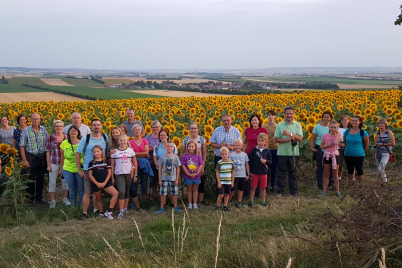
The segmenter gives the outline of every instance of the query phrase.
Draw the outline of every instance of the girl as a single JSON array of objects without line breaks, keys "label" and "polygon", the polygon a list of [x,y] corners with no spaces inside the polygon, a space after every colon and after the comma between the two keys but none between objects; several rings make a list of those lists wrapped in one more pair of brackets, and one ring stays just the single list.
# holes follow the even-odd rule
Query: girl
[{"label": "girl", "polygon": [[384,183],[387,183],[387,176],[385,172],[385,167],[388,162],[392,150],[392,146],[395,146],[395,138],[392,131],[388,129],[388,123],[386,119],[383,118],[378,121],[378,131],[376,137],[376,143],[374,149],[373,160],[375,159],[378,170]]},{"label": "girl", "polygon": [[196,142],[190,139],[187,144],[185,151],[181,159],[182,169],[183,173],[184,183],[187,187],[188,209],[198,209],[197,201],[198,197],[198,188],[201,181],[201,173],[203,169],[204,164],[201,155],[197,146]]},{"label": "girl", "polygon": [[341,139],[338,147],[339,155],[339,159],[338,166],[339,164],[338,173],[339,182],[341,181],[342,173],[344,158],[344,152],[345,144],[343,139],[343,135],[346,130],[346,129],[350,128],[350,117],[347,115],[343,115],[341,119],[341,122],[339,128],[338,126],[338,130],[341,134]]},{"label": "girl", "polygon": [[[117,218],[121,219],[123,217],[123,213],[127,210],[129,200],[130,190],[133,184],[137,184],[137,163],[134,151],[128,147],[128,138],[125,134],[121,134],[118,139],[119,146],[111,156],[112,178],[112,182],[115,183],[118,189],[118,195],[120,212]],[[137,195],[133,196],[133,201],[136,207],[139,212],[141,210],[139,204]]]},{"label": "girl", "polygon": [[336,191],[336,195],[340,198],[342,197],[339,191],[339,181],[338,177],[339,159],[339,154],[337,146],[338,146],[341,139],[341,134],[338,130],[338,123],[334,120],[329,123],[329,133],[323,135],[320,147],[321,150],[325,150],[323,156],[324,175],[323,180],[323,190],[320,196],[325,196],[326,190],[328,183],[331,167],[332,165],[332,171],[333,177],[335,181]]},{"label": "girl", "polygon": [[[114,219],[112,211],[116,203],[119,194],[112,184],[110,180],[112,172],[110,164],[106,162],[101,145],[95,145],[92,150],[93,154],[93,160],[89,163],[88,168],[89,179],[91,180],[91,185],[92,193],[95,193],[98,208],[99,212],[99,217],[105,216],[109,219]],[[103,213],[102,190],[112,196],[110,201],[109,208],[105,214]]]}]

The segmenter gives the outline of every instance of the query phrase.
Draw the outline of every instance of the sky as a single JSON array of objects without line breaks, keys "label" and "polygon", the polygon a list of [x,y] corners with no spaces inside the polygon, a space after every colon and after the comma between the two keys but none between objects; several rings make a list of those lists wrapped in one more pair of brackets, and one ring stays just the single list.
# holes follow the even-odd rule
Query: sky
[{"label": "sky", "polygon": [[400,11],[401,0],[141,0],[38,0],[2,0],[0,22],[0,66],[42,68],[75,68],[131,70],[172,69],[200,70],[217,69],[252,69],[282,67],[402,67],[402,27],[393,24]]}]

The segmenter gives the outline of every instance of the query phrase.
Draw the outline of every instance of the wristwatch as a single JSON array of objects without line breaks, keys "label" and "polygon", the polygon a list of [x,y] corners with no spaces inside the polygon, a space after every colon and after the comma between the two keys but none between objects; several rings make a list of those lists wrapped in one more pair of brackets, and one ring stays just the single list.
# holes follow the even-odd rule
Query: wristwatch
[{"label": "wristwatch", "polygon": [[293,137],[293,133],[292,134],[291,132],[290,137]]}]

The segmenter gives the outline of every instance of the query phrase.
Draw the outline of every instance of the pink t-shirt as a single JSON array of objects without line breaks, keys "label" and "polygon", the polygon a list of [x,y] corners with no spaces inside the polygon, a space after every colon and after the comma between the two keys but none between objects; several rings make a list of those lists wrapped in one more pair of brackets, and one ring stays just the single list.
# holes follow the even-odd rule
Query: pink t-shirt
[{"label": "pink t-shirt", "polygon": [[323,135],[322,139],[324,142],[324,144],[329,144],[329,143],[333,145],[334,146],[332,146],[325,148],[325,151],[332,153],[338,150],[337,146],[334,145],[336,139],[337,137],[337,135],[332,135],[328,133]]},{"label": "pink t-shirt", "polygon": [[262,133],[268,134],[267,129],[262,127],[255,129],[251,127],[250,127],[245,130],[244,134],[247,138],[248,144],[246,149],[246,153],[251,153],[251,151],[256,145],[257,147],[257,139],[259,134]]},{"label": "pink t-shirt", "polygon": [[111,154],[110,158],[115,160],[114,174],[129,174],[131,173],[132,163],[132,159],[135,155],[135,152],[130,148],[125,149],[127,150],[122,150],[116,149],[116,153]]},{"label": "pink t-shirt", "polygon": [[141,144],[140,145],[136,145],[138,144],[133,140],[135,139],[131,139],[130,142],[132,149],[133,147],[134,152],[145,152],[145,146],[148,145],[149,145],[149,143],[147,139],[142,138]]}]

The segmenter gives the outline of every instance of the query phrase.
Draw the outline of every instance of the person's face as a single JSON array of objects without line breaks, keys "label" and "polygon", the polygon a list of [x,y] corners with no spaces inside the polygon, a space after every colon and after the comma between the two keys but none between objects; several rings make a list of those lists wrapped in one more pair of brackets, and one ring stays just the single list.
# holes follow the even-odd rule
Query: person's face
[{"label": "person's face", "polygon": [[129,121],[133,121],[134,119],[134,115],[135,117],[134,111],[130,110],[128,111],[127,112],[127,117]]},{"label": "person's face", "polygon": [[260,138],[257,140],[257,143],[259,148],[263,148],[264,147],[266,142],[265,141],[264,139]]},{"label": "person's face", "polygon": [[172,143],[168,143],[166,146],[166,149],[167,153],[172,153],[174,149],[174,145]]},{"label": "person's face", "polygon": [[155,134],[158,134],[160,130],[160,126],[158,125],[154,125],[150,128],[152,128],[152,132]]},{"label": "person's face", "polygon": [[276,115],[270,114],[268,114],[268,119],[270,122],[274,122],[276,118]]},{"label": "person's face", "polygon": [[338,127],[338,125],[336,124],[332,124],[329,126],[330,132],[334,134],[335,133],[337,133]]},{"label": "person's face", "polygon": [[120,127],[121,133],[123,134],[127,134],[127,132],[125,128],[124,127]]},{"label": "person's face", "polygon": [[195,145],[192,143],[190,143],[187,148],[189,149],[187,150],[191,153],[194,153],[196,148],[195,149]]},{"label": "person's face", "polygon": [[91,125],[91,130],[95,133],[100,133],[102,128],[102,123],[99,121],[93,121]]},{"label": "person's face", "polygon": [[227,161],[229,158],[229,152],[222,152],[221,154],[222,160]]},{"label": "person's face", "polygon": [[222,118],[222,122],[223,126],[227,129],[230,128],[232,121],[231,117],[229,116],[225,116]]},{"label": "person's face", "polygon": [[254,128],[258,127],[260,122],[256,116],[254,116],[251,120],[251,124],[253,128]]},{"label": "person's face", "polygon": [[166,132],[162,131],[164,132],[161,132],[159,135],[159,139],[160,137],[161,142],[166,142],[168,140],[168,136]]},{"label": "person's face", "polygon": [[58,123],[54,126],[55,132],[61,133],[60,132],[64,131],[63,130],[63,127],[65,126],[59,123]]},{"label": "person's face", "polygon": [[341,121],[343,128],[347,128],[349,123],[349,119],[345,117],[341,120]]},{"label": "person's face", "polygon": [[286,121],[290,121],[289,122],[293,121],[294,113],[295,112],[291,109],[287,109],[285,113],[285,115]]},{"label": "person's face", "polygon": [[120,146],[124,147],[127,146],[127,142],[128,142],[126,138],[124,137],[119,137],[118,140],[119,147]]},{"label": "person's face", "polygon": [[81,115],[77,114],[74,114],[71,119],[73,125],[76,126],[80,126],[81,124]]},{"label": "person's face", "polygon": [[193,136],[197,136],[198,134],[198,128],[196,124],[192,124],[190,127],[190,135]]},{"label": "person's face", "polygon": [[41,120],[40,121],[40,116],[39,114],[35,114],[31,116],[31,121],[33,126],[37,126],[39,125]]},{"label": "person's face", "polygon": [[236,152],[240,152],[242,149],[242,143],[238,142],[235,142],[234,144],[234,148]]},{"label": "person's face", "polygon": [[111,135],[114,140],[118,139],[118,138],[121,134],[121,132],[119,130],[115,129],[113,129],[111,133]]},{"label": "person's face", "polygon": [[141,137],[142,129],[141,127],[135,127],[137,128],[133,129],[133,133],[135,137]]},{"label": "person's face", "polygon": [[78,135],[78,131],[76,129],[72,128],[73,129],[70,129],[69,133],[70,137],[76,138]]},{"label": "person's face", "polygon": [[9,123],[8,119],[6,117],[2,117],[1,119],[1,123],[3,126],[7,126]]},{"label": "person's face", "polygon": [[328,122],[332,119],[331,118],[329,114],[325,114],[322,119],[323,122]]},{"label": "person's face", "polygon": [[378,124],[378,128],[384,130],[382,129],[386,129],[386,127],[385,123],[381,123],[383,122],[379,123]]},{"label": "person's face", "polygon": [[351,123],[352,126],[354,127],[358,127],[360,123],[360,120],[356,118],[352,118]]},{"label": "person's face", "polygon": [[22,116],[19,121],[20,122],[18,122],[20,126],[25,126],[27,122],[27,121],[26,117]]},{"label": "person's face", "polygon": [[99,148],[94,148],[93,151],[93,155],[95,159],[97,158],[101,158],[102,152]]}]

